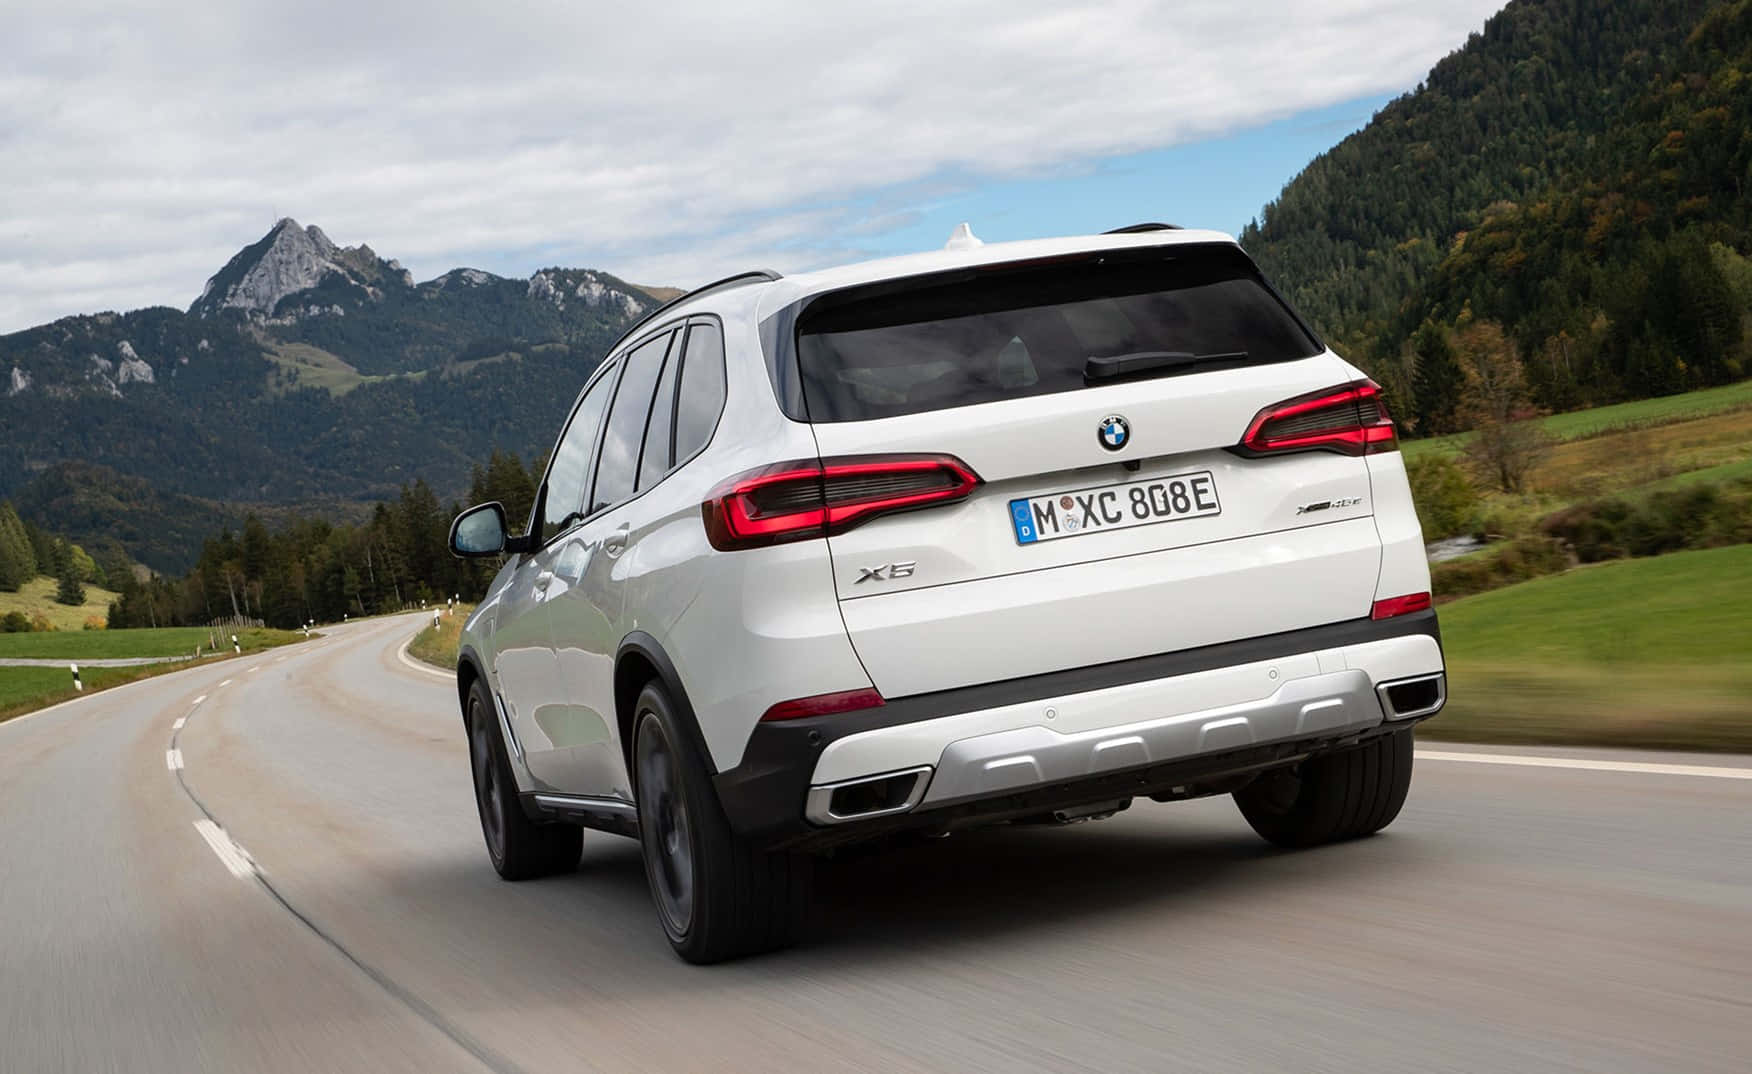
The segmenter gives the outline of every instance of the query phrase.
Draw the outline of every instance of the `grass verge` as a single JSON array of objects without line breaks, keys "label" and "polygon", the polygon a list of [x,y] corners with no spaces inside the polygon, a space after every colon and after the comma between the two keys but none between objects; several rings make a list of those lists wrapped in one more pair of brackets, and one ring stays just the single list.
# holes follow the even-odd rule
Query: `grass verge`
[{"label": "grass verge", "polygon": [[[196,666],[206,666],[214,660],[221,661],[235,657],[228,650],[214,657],[195,663],[180,661],[125,667],[82,667],[80,672],[84,687],[83,693],[74,689],[70,670],[65,667],[0,667],[0,723],[61,702],[119,685]],[[301,634],[282,631],[263,631],[268,634],[285,635],[284,640],[256,646],[257,650],[304,639]],[[245,653],[253,651],[246,645]],[[52,637],[56,635],[29,635]]]},{"label": "grass verge", "polygon": [[1419,730],[1424,738],[1464,741],[1752,752],[1752,635],[1745,610],[1752,601],[1752,544],[1599,564],[1445,604],[1440,614],[1451,682],[1447,710]]},{"label": "grass verge", "polygon": [[224,651],[231,652],[230,637],[234,632],[244,653],[275,647],[302,639],[302,632],[257,628],[210,630],[204,627],[169,628],[0,634],[0,658],[34,658],[80,660],[113,658],[188,656],[199,644],[205,653],[215,637]]},{"label": "grass verge", "polygon": [[449,615],[441,616],[436,626],[429,623],[409,642],[408,653],[421,661],[446,670],[454,670],[457,664],[462,626],[474,609],[472,603],[456,606]]}]

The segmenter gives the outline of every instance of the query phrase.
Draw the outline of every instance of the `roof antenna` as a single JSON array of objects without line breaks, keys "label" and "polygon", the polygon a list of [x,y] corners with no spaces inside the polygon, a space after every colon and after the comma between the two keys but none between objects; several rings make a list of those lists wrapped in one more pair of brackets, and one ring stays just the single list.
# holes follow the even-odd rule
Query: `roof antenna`
[{"label": "roof antenna", "polygon": [[974,235],[971,231],[970,225],[965,221],[956,226],[944,247],[947,250],[961,250],[978,248],[984,245],[983,241]]}]

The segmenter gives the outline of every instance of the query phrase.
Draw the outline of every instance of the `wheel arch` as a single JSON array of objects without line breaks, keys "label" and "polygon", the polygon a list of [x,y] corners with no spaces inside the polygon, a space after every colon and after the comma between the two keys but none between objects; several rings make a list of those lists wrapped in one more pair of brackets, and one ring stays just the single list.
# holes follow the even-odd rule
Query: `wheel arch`
[{"label": "wheel arch", "polygon": [[624,638],[616,654],[614,670],[614,690],[615,714],[621,749],[630,782],[636,778],[633,757],[633,724],[638,696],[650,681],[660,682],[669,695],[682,726],[683,733],[711,776],[717,776],[717,768],[706,744],[695,713],[674,663],[657,640],[643,631],[635,631]]},{"label": "wheel arch", "polygon": [[471,647],[465,647],[459,652],[456,679],[460,712],[466,726],[469,694],[476,681],[486,681],[486,677],[480,657]]}]

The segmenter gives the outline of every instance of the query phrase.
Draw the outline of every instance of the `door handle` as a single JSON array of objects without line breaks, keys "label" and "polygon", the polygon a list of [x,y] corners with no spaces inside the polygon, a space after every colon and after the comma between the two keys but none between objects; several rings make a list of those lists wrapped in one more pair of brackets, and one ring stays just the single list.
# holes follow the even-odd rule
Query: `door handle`
[{"label": "door handle", "polygon": [[625,549],[628,541],[630,529],[629,524],[624,524],[604,537],[602,543],[603,549],[611,558],[620,555]]},{"label": "door handle", "polygon": [[553,579],[554,575],[552,571],[543,570],[539,573],[534,580],[534,587],[537,592],[545,592]]}]

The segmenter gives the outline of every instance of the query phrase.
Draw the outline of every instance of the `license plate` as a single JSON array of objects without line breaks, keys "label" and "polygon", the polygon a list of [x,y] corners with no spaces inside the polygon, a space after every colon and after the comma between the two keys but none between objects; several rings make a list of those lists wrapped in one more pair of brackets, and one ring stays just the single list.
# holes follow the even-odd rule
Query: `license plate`
[{"label": "license plate", "polygon": [[1009,501],[1017,543],[1028,544],[1203,516],[1218,515],[1221,510],[1213,475],[1208,471],[1177,474],[1143,481],[1097,487]]}]

